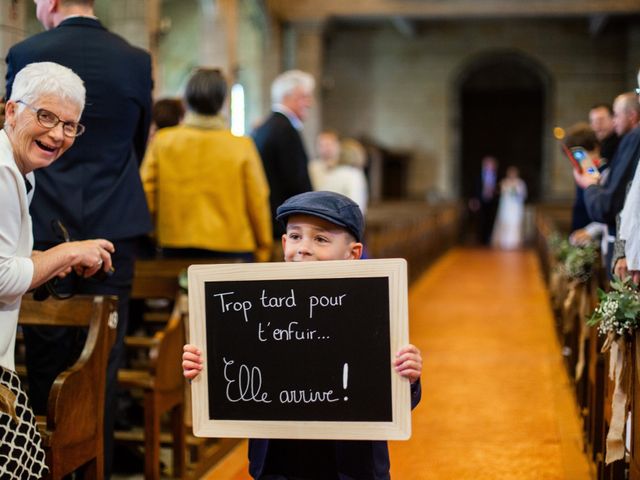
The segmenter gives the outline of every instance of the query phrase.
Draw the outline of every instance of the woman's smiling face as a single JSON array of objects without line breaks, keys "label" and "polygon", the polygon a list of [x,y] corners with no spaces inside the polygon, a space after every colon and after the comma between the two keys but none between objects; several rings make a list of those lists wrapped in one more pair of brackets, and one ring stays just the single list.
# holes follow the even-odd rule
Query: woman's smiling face
[{"label": "woman's smiling face", "polygon": [[11,142],[16,163],[21,172],[25,174],[39,168],[47,167],[73,145],[75,138],[63,135],[63,122],[78,122],[81,112],[80,107],[70,102],[63,102],[59,97],[51,95],[45,95],[30,103],[36,110],[43,109],[55,114],[62,122],[52,128],[46,128],[39,124],[36,112],[26,106],[21,107],[13,100],[7,102],[5,127],[9,126],[7,133]]}]

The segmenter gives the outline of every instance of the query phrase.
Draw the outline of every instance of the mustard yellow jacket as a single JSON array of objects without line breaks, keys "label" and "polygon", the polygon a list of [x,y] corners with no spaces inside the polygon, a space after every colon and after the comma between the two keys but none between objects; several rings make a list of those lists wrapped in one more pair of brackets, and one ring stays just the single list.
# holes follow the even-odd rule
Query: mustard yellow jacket
[{"label": "mustard yellow jacket", "polygon": [[258,152],[250,138],[232,136],[219,117],[207,117],[188,114],[183,125],[163,129],[157,132],[148,147],[141,168],[141,176],[150,211],[154,216],[158,243],[160,247],[183,248],[196,248],[228,252],[253,252],[258,261],[267,261],[270,256],[272,241],[272,229],[269,202],[269,189]]}]

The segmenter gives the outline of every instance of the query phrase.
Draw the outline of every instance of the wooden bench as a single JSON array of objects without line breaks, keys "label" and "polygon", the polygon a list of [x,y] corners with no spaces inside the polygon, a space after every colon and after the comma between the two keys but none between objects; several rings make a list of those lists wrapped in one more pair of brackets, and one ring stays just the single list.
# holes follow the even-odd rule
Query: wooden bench
[{"label": "wooden bench", "polygon": [[[116,439],[129,443],[145,442],[145,479],[159,478],[160,471],[159,449],[161,444],[170,444],[173,450],[174,462],[173,475],[183,478],[199,478],[220,458],[236,445],[238,440],[195,438],[191,432],[191,420],[188,389],[182,375],[181,358],[187,326],[188,305],[186,294],[181,293],[178,281],[179,274],[193,264],[226,263],[240,263],[234,259],[225,260],[200,258],[186,259],[163,259],[141,260],[136,262],[131,298],[137,300],[165,299],[174,302],[169,314],[160,313],[149,315],[161,329],[151,337],[139,336],[129,336],[124,339],[127,348],[143,349],[148,351],[146,366],[134,369],[120,369],[118,380],[123,387],[142,390],[145,421],[144,431],[116,432]],[[160,417],[166,411],[171,411],[171,435],[165,435],[160,430]],[[185,458],[185,451],[190,454]]]},{"label": "wooden bench", "polygon": [[365,247],[370,258],[387,258],[400,257],[408,261],[410,278],[415,279],[434,259],[457,241],[460,224],[461,212],[460,205],[456,203],[449,203],[438,205],[431,205],[422,201],[395,201],[371,205],[367,214],[365,236]]},{"label": "wooden bench", "polygon": [[87,338],[79,359],[70,367],[58,375],[53,384],[49,396],[46,417],[37,417],[50,471],[50,478],[54,480],[60,479],[78,469],[84,469],[86,479],[103,477],[104,466],[103,447],[103,425],[107,360],[114,340],[117,323],[117,298],[108,296],[77,296],[67,300],[49,299],[40,303],[24,296],[19,319],[19,325],[36,325],[88,327]]},{"label": "wooden bench", "polygon": [[[635,397],[640,388],[637,370],[638,361],[632,365],[634,386],[631,393],[630,403],[634,420],[631,433],[632,445],[629,464],[624,460],[614,462],[609,465],[605,465],[606,448],[605,444],[611,413],[611,402],[613,383],[608,379],[609,363],[609,355],[600,353],[605,339],[598,335],[596,330],[592,329],[587,340],[585,374],[582,382],[576,383],[576,396],[583,419],[584,446],[597,480],[613,480],[625,478],[625,470],[629,467],[629,479],[640,480],[640,470],[637,463],[640,458],[640,417],[640,399]],[[545,206],[538,209],[536,217],[537,244],[541,262],[547,281],[551,278],[556,262],[549,248],[548,241],[552,232],[563,232],[562,225],[566,234],[570,216],[570,208],[557,206]],[[585,292],[593,309],[597,305],[596,288],[608,289],[608,279],[604,269],[596,267]],[[568,334],[563,329],[562,308],[554,308],[558,329],[558,335],[563,345],[572,348],[572,354],[580,347],[576,329]],[[578,325],[583,324],[587,319],[584,311],[568,319]],[[550,291],[550,297],[561,305],[565,294]],[[575,355],[571,356],[570,365],[575,366]],[[569,368],[571,379],[573,370]]]},{"label": "wooden bench", "polygon": [[167,326],[151,338],[137,337],[129,337],[127,341],[128,345],[149,349],[150,367],[144,370],[120,369],[118,373],[118,382],[122,387],[142,389],[144,398],[144,427],[145,479],[160,479],[160,418],[166,412],[170,412],[173,447],[173,473],[175,477],[182,478],[184,474],[185,442],[184,419],[184,383],[182,375],[181,360],[182,348],[185,342],[184,324],[183,320],[185,313],[184,308],[186,295],[180,294],[176,300]]}]

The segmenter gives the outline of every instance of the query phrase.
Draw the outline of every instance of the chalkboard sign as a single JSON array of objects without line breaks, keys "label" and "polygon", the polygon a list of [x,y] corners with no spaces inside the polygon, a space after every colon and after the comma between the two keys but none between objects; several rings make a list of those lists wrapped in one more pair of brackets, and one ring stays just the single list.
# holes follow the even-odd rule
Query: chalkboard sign
[{"label": "chalkboard sign", "polygon": [[190,341],[203,351],[205,370],[192,384],[195,435],[201,436],[271,438],[348,439],[404,439],[410,436],[410,402],[408,381],[394,373],[391,362],[395,352],[408,343],[406,262],[400,259],[380,260],[253,264],[200,265],[189,267]]}]

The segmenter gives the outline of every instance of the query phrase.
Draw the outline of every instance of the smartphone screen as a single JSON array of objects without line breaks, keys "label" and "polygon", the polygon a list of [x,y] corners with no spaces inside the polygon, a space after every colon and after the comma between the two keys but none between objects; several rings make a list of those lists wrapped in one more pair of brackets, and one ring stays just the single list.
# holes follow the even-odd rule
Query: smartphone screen
[{"label": "smartphone screen", "polygon": [[583,171],[584,171],[591,175],[598,175],[599,173],[597,168],[585,148],[577,146],[579,147],[571,147],[571,153],[573,157],[578,163]]}]

